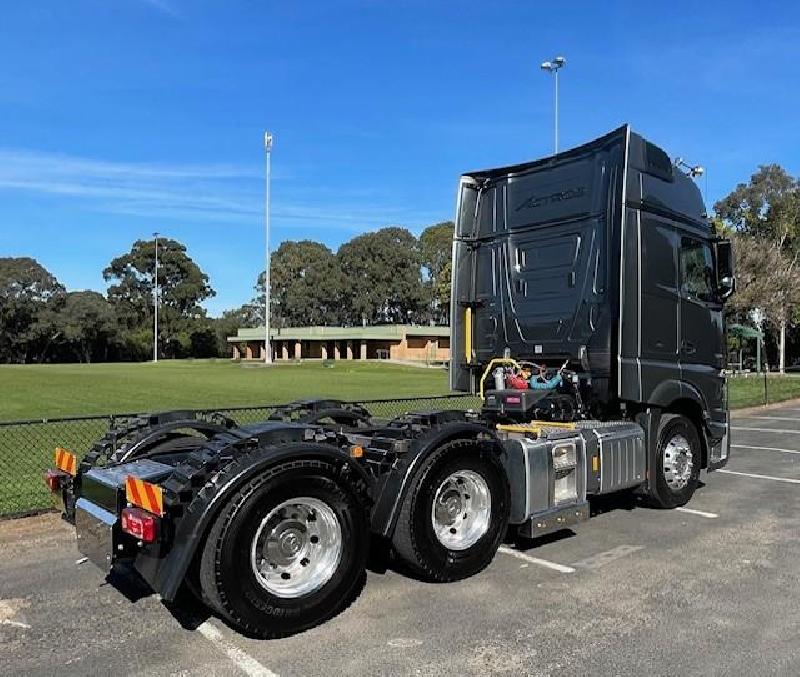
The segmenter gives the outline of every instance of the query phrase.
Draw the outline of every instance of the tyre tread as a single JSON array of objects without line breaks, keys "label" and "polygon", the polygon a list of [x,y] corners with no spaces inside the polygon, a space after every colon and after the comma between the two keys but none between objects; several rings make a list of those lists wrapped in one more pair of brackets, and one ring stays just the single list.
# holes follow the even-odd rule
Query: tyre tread
[{"label": "tyre tread", "polygon": [[[446,443],[427,458],[417,472],[412,485],[405,497],[401,509],[392,542],[395,551],[409,570],[424,579],[433,582],[448,582],[460,579],[464,576],[450,574],[437,568],[432,567],[422,547],[415,536],[414,523],[414,508],[421,488],[426,477],[441,459],[447,456],[458,454],[460,449],[474,454],[477,445],[481,454],[494,454],[493,450],[487,449],[485,443],[472,439],[460,439]],[[492,550],[473,574],[485,568],[492,561],[496,548]]]},{"label": "tyre tread", "polygon": [[[673,509],[686,504],[691,498],[696,488],[696,481],[685,500],[674,495],[667,489],[662,490],[658,481],[660,476],[662,459],[661,440],[663,430],[674,420],[681,420],[694,430],[697,437],[697,444],[701,444],[700,437],[700,432],[692,420],[678,413],[664,413],[660,419],[657,432],[657,453],[655,461],[659,465],[654,470],[656,474],[650,486],[645,500],[651,507],[659,509]],[[698,448],[698,457],[701,452]]]},{"label": "tyre tread", "polygon": [[[248,481],[233,494],[216,519],[207,535],[200,557],[199,570],[199,583],[205,602],[225,620],[249,635],[267,639],[287,636],[297,631],[263,625],[257,625],[241,616],[226,595],[222,584],[221,555],[225,533],[240,510],[259,487],[279,475],[291,470],[303,469],[319,471],[324,471],[333,481],[338,477],[337,466],[328,462],[309,459],[301,459],[294,461],[287,461],[267,469]],[[355,597],[352,593],[358,587],[358,578],[354,577],[353,583],[343,597],[343,604],[332,610],[332,614],[340,612],[349,606]]]}]

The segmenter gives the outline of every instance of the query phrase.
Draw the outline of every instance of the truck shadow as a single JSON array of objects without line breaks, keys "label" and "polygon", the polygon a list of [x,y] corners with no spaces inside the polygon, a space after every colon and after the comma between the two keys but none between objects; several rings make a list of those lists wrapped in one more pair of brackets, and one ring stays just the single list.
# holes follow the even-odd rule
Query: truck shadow
[{"label": "truck shadow", "polygon": [[[214,615],[191,591],[187,585],[183,585],[172,602],[160,600],[162,605],[184,629],[193,631]],[[389,571],[417,580],[424,580],[415,572],[410,570],[394,555],[390,541],[380,537],[372,537],[366,570],[382,576]],[[107,576],[104,585],[111,585],[129,601],[135,604],[156,594],[132,567],[117,564]],[[642,497],[628,491],[590,497],[590,518],[618,510],[658,510],[647,505]],[[510,527],[503,540],[503,544],[510,545],[523,552],[533,550],[541,546],[567,540],[576,536],[576,532],[568,528],[534,538],[521,537],[515,527]],[[366,581],[366,576],[362,576],[353,599],[358,599]],[[706,485],[701,481],[698,485],[698,490],[702,490]]]},{"label": "truck shadow", "polygon": [[155,594],[152,590],[134,568],[122,564],[115,564],[111,571],[107,574],[104,585],[109,585],[113,587],[125,597],[129,602],[136,603]]},{"label": "truck shadow", "polygon": [[[590,519],[594,517],[619,510],[627,510],[660,511],[661,509],[648,505],[644,497],[636,494],[631,491],[623,491],[610,494],[589,497]],[[540,546],[565,540],[576,536],[576,532],[568,528],[548,534],[533,538],[524,537],[519,535],[514,528],[510,528],[504,542],[508,544],[512,544],[520,551],[532,550]],[[700,491],[706,486],[704,482],[700,481],[696,490]]]},{"label": "truck shadow", "polygon": [[[655,511],[662,510],[648,504],[643,496],[636,494],[632,491],[621,491],[621,492],[589,497],[590,511],[590,518],[617,510],[626,510],[630,511],[636,509]],[[698,481],[697,491],[702,491],[706,484],[702,481]]]},{"label": "truck shadow", "polygon": [[504,542],[508,545],[513,545],[515,549],[523,552],[537,548],[541,546],[567,540],[577,535],[575,532],[568,528],[567,528],[548,534],[533,538],[522,536],[514,529],[510,529]]},{"label": "truck shadow", "polygon": [[[631,511],[633,510],[656,511],[660,509],[649,506],[642,497],[630,491],[621,491],[615,493],[589,497],[590,518],[619,510]],[[416,580],[421,580],[417,573],[409,569],[393,554],[391,543],[385,539],[373,537],[367,567],[372,573],[383,575],[390,570]],[[568,528],[533,538],[520,536],[515,527],[510,527],[503,540],[504,544],[513,546],[520,551],[529,551],[541,546],[566,540],[578,535],[572,529]],[[698,485],[698,492],[706,486],[701,480]]]},{"label": "truck shadow", "polygon": [[[185,630],[195,630],[213,615],[206,606],[200,602],[187,586],[183,585],[172,602],[160,599],[162,605]],[[134,568],[128,566],[117,564],[107,576],[104,585],[109,585],[119,592],[130,602],[134,604],[157,595],[138,573]]]}]

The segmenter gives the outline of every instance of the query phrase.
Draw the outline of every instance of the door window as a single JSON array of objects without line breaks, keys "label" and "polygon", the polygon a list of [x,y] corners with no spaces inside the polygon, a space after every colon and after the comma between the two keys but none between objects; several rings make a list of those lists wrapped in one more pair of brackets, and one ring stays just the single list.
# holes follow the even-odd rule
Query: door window
[{"label": "door window", "polygon": [[680,267],[681,275],[681,289],[684,296],[704,302],[712,302],[716,300],[715,295],[713,259],[711,248],[707,243],[684,236],[681,241]]}]

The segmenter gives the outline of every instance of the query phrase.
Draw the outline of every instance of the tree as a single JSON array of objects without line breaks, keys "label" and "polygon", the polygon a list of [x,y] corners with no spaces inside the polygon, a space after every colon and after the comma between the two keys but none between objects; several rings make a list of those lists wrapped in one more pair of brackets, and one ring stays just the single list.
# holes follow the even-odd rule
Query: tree
[{"label": "tree", "polygon": [[428,291],[430,298],[430,315],[432,320],[438,324],[449,324],[450,277],[452,254],[452,245],[454,233],[454,222],[446,221],[427,227],[420,236],[420,243],[421,261]]},{"label": "tree", "polygon": [[[186,320],[205,318],[205,310],[200,306],[201,302],[215,295],[215,291],[209,286],[209,278],[189,256],[184,245],[172,239],[159,239],[158,243],[160,303],[159,308],[159,343],[165,347],[166,356],[178,356],[190,342],[187,332]],[[108,290],[108,299],[114,306],[121,323],[128,330],[142,331],[153,323],[153,282],[155,267],[155,241],[138,240],[133,244],[131,251],[114,259],[103,272],[104,279],[113,282]]]},{"label": "tree", "polygon": [[780,249],[776,242],[735,233],[732,237],[736,261],[737,290],[726,307],[726,311],[750,316],[753,309],[759,308],[771,324],[780,330],[779,358],[781,363],[781,372],[784,368],[785,328],[795,320],[791,313],[800,303],[800,270],[796,264],[796,260]]},{"label": "tree", "polygon": [[359,324],[363,321],[373,324],[380,323],[402,323],[419,320],[424,310],[426,297],[421,275],[421,256],[418,242],[408,230],[397,227],[390,227],[356,237],[341,247],[337,255],[345,281],[344,298],[345,321],[351,324]]},{"label": "tree", "polygon": [[240,307],[222,312],[222,316],[218,318],[214,321],[214,328],[216,336],[216,348],[218,356],[229,356],[231,351],[227,338],[231,336],[235,336],[240,327],[256,326],[257,322],[253,323],[252,308],[248,303]]},{"label": "tree", "polygon": [[751,291],[737,294],[740,298],[733,303],[742,304],[748,299],[766,312],[768,318],[779,330],[779,356],[780,372],[785,371],[786,331],[793,319],[795,306],[800,302],[792,287],[796,282],[798,257],[800,253],[800,183],[781,167],[773,164],[760,167],[747,184],[741,183],[727,196],[715,204],[715,211],[725,224],[745,239],[738,238],[738,264],[742,274],[754,276],[747,285]]},{"label": "tree", "polygon": [[778,242],[782,248],[786,247],[792,249],[797,247],[800,233],[800,215],[797,211],[798,191],[800,187],[798,180],[792,177],[778,164],[760,166],[757,172],[752,175],[748,183],[741,183],[728,195],[713,205],[717,215],[737,232]]},{"label": "tree", "polygon": [[[336,257],[330,249],[321,243],[306,240],[298,242],[284,241],[271,256],[270,272],[271,282],[270,314],[271,324],[277,326],[335,325],[341,322],[342,312],[343,276]],[[257,317],[263,324],[264,284],[264,271],[259,275],[256,285],[256,296],[249,306],[251,318]]]},{"label": "tree", "polygon": [[450,325],[450,319],[451,291],[452,261],[448,259],[437,280],[434,290],[435,298],[440,315],[443,319],[443,324]]},{"label": "tree", "polygon": [[53,275],[34,259],[29,257],[0,258],[0,361],[12,362],[42,361],[53,339],[53,326],[47,319],[46,314],[59,304],[65,289]]},{"label": "tree", "polygon": [[107,359],[109,346],[114,340],[117,330],[116,318],[112,306],[101,294],[93,291],[68,292],[58,314],[58,319],[64,340],[75,353],[79,361],[89,363],[95,359]]}]

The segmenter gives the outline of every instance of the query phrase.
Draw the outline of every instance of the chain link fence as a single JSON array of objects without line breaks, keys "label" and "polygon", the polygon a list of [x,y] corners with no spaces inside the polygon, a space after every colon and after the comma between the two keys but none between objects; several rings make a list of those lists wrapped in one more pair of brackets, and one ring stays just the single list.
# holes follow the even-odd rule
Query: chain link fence
[{"label": "chain link fence", "polygon": [[[94,443],[113,426],[123,424],[124,420],[142,414],[110,414],[76,417],[0,422],[0,517],[28,514],[52,508],[51,498],[43,482],[43,475],[46,469],[53,466],[54,448],[64,447],[82,457]],[[479,398],[467,395],[454,395],[414,398],[358,401],[377,419],[390,419],[406,413],[431,409],[468,409],[481,407]],[[187,410],[200,413],[218,412],[243,425],[264,421],[282,404],[267,404],[256,406]]]}]

